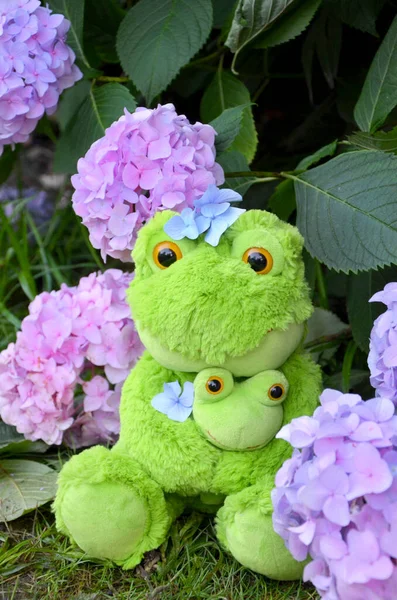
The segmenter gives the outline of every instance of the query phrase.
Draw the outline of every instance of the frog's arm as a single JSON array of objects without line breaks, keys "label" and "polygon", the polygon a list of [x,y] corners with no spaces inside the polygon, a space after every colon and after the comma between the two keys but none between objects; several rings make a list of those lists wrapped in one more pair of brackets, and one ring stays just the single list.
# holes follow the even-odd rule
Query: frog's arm
[{"label": "frog's arm", "polygon": [[152,398],[163,391],[163,383],[179,380],[182,385],[187,380],[194,380],[194,374],[175,372],[160,366],[149,353],[145,352],[124,383],[120,408],[121,428],[119,441],[113,451],[122,451],[134,457],[151,477],[167,492],[175,492],[185,495],[194,495],[209,489],[214,467],[220,452],[202,437],[195,422],[190,418],[181,423],[170,420],[167,416],[155,410],[151,404]]},{"label": "frog's arm", "polygon": [[[292,454],[292,448],[286,441],[279,439],[273,439],[268,445],[261,449],[250,452],[226,452],[222,454],[212,484],[211,492],[230,494],[240,490],[270,476],[273,482],[275,474],[282,464]],[[318,404],[319,395],[321,391],[321,372],[319,366],[315,364],[309,355],[297,352],[290,357],[280,369],[285,375],[289,383],[289,389],[288,396],[283,405],[284,410],[283,425],[289,422],[294,418],[305,415],[311,415]]]}]

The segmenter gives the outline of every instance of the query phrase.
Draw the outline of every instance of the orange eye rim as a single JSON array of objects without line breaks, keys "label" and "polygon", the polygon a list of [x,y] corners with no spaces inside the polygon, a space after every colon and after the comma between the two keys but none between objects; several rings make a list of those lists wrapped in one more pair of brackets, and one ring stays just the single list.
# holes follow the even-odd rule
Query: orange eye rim
[{"label": "orange eye rim", "polygon": [[246,264],[250,265],[249,258],[250,254],[255,252],[264,255],[267,261],[267,265],[263,270],[259,271],[254,271],[257,275],[261,275],[268,274],[272,270],[274,262],[272,256],[270,252],[264,248],[260,247],[251,247],[246,250],[243,255],[242,259]]},{"label": "orange eye rim", "polygon": [[[224,381],[221,377],[217,376],[212,376],[207,380],[206,385],[206,390],[209,394],[213,395],[217,395],[221,393],[223,391],[224,387]],[[220,389],[214,392],[209,389],[209,382],[211,381],[216,381],[220,382],[221,386]]]},{"label": "orange eye rim", "polygon": [[[278,402],[282,401],[285,397],[286,393],[285,387],[283,384],[279,383],[275,383],[269,388],[267,394],[269,399],[273,402]],[[282,389],[282,395],[278,398],[273,398],[271,395],[271,390],[276,387],[281,387]]]},{"label": "orange eye rim", "polygon": [[175,254],[177,258],[175,262],[184,257],[181,250],[177,244],[171,241],[164,241],[157,243],[153,250],[152,256],[154,262],[157,267],[163,270],[167,269],[170,265],[166,266],[161,264],[158,259],[158,255],[161,250],[166,249],[171,249]]}]

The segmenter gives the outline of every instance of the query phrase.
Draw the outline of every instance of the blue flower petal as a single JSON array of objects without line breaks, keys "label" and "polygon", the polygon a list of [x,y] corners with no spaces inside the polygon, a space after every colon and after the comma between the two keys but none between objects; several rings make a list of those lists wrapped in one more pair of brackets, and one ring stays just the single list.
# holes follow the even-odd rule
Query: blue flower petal
[{"label": "blue flower petal", "polygon": [[152,407],[158,411],[164,414],[168,414],[169,410],[177,403],[174,399],[169,397],[166,393],[161,393],[155,396],[154,396],[151,402]]},{"label": "blue flower petal", "polygon": [[185,407],[189,408],[193,406],[194,394],[194,386],[192,382],[186,381],[184,385],[182,394],[181,395],[179,399],[179,402]]},{"label": "blue flower petal", "polygon": [[238,193],[233,190],[229,189],[219,189],[218,192],[219,202],[238,202],[242,201],[242,196]]},{"label": "blue flower petal", "polygon": [[211,219],[203,216],[204,215],[198,215],[196,218],[196,224],[198,231],[200,234],[208,230],[211,224]]},{"label": "blue flower petal", "polygon": [[190,415],[192,411],[192,407],[186,407],[179,403],[177,403],[168,412],[168,417],[172,420],[180,422],[183,422],[187,420]]},{"label": "blue flower petal", "polygon": [[186,226],[185,229],[185,237],[189,238],[190,239],[197,239],[199,235],[199,232],[196,221],[191,224]]},{"label": "blue flower petal", "polygon": [[218,201],[218,196],[219,190],[215,184],[211,184],[200,198],[196,199],[194,203],[195,208],[199,208],[206,204],[216,204]]},{"label": "blue flower petal", "polygon": [[245,212],[245,209],[241,209],[236,207],[230,207],[226,212],[221,215],[221,218],[225,220],[227,223],[227,227],[229,227],[238,219],[241,214]]},{"label": "blue flower petal", "polygon": [[179,382],[177,381],[173,381],[175,382],[165,383],[164,386],[164,393],[173,398],[175,400],[173,401],[178,401],[179,397],[181,393],[182,389]]},{"label": "blue flower petal", "polygon": [[214,247],[218,245],[221,235],[225,232],[228,227],[227,221],[220,216],[212,221],[211,226],[204,239],[208,243]]},{"label": "blue flower petal", "polygon": [[184,238],[185,236],[184,232],[186,227],[184,221],[180,215],[174,215],[164,226],[164,230],[167,235],[172,239],[178,241]]},{"label": "blue flower petal", "polygon": [[207,204],[202,206],[201,209],[201,214],[206,217],[211,218],[217,217],[218,216],[226,212],[230,206],[230,203],[226,202],[219,204]]}]

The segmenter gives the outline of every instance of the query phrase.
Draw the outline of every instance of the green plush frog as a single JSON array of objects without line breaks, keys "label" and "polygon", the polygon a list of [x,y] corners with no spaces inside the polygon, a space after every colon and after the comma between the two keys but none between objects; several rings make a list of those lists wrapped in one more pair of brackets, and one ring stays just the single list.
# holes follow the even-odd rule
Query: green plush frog
[{"label": "green plush frog", "polygon": [[[273,529],[271,494],[276,472],[291,452],[290,446],[275,436],[280,427],[295,417],[312,413],[317,404],[321,381],[319,369],[302,351],[305,323],[312,311],[302,258],[302,239],[297,229],[264,211],[246,211],[223,233],[217,246],[207,243],[202,234],[196,239],[172,239],[163,229],[175,213],[165,211],[158,214],[141,229],[133,254],[137,272],[127,295],[138,332],[147,349],[125,382],[122,393],[120,440],[111,450],[98,446],[74,456],[61,470],[55,505],[57,526],[90,556],[110,559],[128,569],[138,564],[146,552],[156,548],[165,540],[171,523],[182,511],[191,507],[216,514],[217,533],[221,545],[246,567],[275,579],[294,579],[301,576],[302,565],[294,561]],[[155,408],[153,401],[170,384],[179,388],[196,385],[192,414],[183,420],[175,420]]]}]

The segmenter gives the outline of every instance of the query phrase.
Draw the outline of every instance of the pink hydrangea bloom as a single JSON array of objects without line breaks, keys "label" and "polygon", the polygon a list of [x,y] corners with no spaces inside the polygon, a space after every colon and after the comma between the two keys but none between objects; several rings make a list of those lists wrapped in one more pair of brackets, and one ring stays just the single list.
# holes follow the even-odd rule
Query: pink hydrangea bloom
[{"label": "pink hydrangea bloom", "polygon": [[29,306],[29,315],[24,319],[16,341],[0,354],[0,416],[4,422],[14,426],[30,440],[43,440],[49,444],[66,444],[76,447],[114,440],[119,431],[119,417],[118,410],[122,383],[140,355],[143,348],[134,327],[125,297],[132,275],[116,270],[109,270],[102,273],[93,273],[81,279],[78,286],[71,288],[63,284],[59,291],[45,292],[37,296]]},{"label": "pink hydrangea bloom", "polygon": [[51,114],[55,111],[61,92],[72,85],[83,76],[74,63],[75,56],[71,48],[66,43],[66,37],[71,23],[60,14],[53,14],[49,8],[40,5],[40,0],[0,0],[0,155],[6,144],[25,142],[44,113]]},{"label": "pink hydrangea bloom", "polygon": [[321,404],[312,417],[297,418],[282,428],[277,437],[288,440],[295,449],[291,459],[287,460],[276,475],[276,488],[272,491],[274,528],[284,539],[289,550],[297,560],[302,561],[309,555],[313,559],[304,569],[304,579],[312,581],[322,598],[329,600],[394,600],[397,581],[397,453],[395,446],[397,431],[397,419],[392,401],[381,396],[364,402],[358,395],[341,393],[330,389],[324,391],[320,399]]},{"label": "pink hydrangea bloom", "polygon": [[203,194],[211,183],[219,185],[224,182],[223,170],[215,161],[215,130],[209,125],[204,125],[198,122],[192,125],[185,116],[177,115],[173,104],[166,104],[155,109],[137,108],[132,114],[125,110],[125,114],[107,129],[104,136],[95,142],[78,164],[78,173],[71,178],[74,186],[73,205],[74,209],[88,229],[92,245],[100,250],[104,261],[107,255],[129,262],[138,229],[158,210],[172,209],[178,212],[187,207],[192,207],[195,199]]}]

